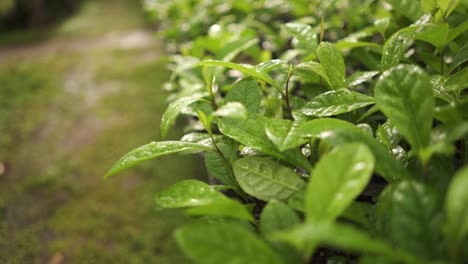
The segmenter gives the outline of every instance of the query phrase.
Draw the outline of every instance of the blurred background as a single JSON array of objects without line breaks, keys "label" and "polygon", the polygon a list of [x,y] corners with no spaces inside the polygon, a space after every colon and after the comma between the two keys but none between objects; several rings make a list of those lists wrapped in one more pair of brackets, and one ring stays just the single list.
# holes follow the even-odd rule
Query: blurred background
[{"label": "blurred background", "polygon": [[[103,175],[123,154],[138,146],[159,138],[159,120],[165,108],[165,95],[160,86],[168,77],[164,47],[147,24],[138,0],[0,0],[0,263],[187,263],[172,241],[172,230],[185,220],[180,213],[171,211],[155,212],[153,204],[154,193],[182,179],[205,174],[198,166],[197,157],[179,157],[173,156],[144,164],[108,180],[103,180]],[[177,139],[181,131],[172,133],[170,138]]]}]

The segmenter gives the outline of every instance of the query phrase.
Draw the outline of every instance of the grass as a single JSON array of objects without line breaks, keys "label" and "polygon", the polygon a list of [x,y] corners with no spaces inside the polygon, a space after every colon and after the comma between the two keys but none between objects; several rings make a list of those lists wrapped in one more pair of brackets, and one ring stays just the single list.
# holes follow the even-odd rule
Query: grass
[{"label": "grass", "polygon": [[[159,120],[164,108],[164,95],[159,87],[167,77],[164,56],[152,45],[147,48],[121,50],[102,47],[97,48],[89,47],[60,54],[48,53],[3,62],[0,66],[0,146],[0,162],[7,165],[7,173],[0,176],[0,263],[100,263],[187,263],[172,241],[172,229],[186,219],[178,211],[155,212],[153,204],[154,193],[184,178],[195,174],[202,175],[197,157],[173,157],[143,164],[106,181],[101,177],[121,155],[133,148],[159,138]],[[103,1],[93,12],[85,11],[72,18],[80,20],[93,19],[98,24],[101,18],[89,14],[99,13],[104,21],[112,21],[115,12],[104,18],[102,11],[107,3]],[[131,26],[126,29],[141,27],[141,21],[133,20],[140,15],[134,9],[126,18]],[[75,28],[67,33],[70,38],[89,37],[82,32],[87,26]]]}]

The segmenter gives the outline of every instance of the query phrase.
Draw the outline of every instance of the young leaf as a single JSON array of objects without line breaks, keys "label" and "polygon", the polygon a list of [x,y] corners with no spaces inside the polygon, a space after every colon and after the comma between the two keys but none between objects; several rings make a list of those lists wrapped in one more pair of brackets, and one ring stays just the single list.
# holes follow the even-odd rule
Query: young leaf
[{"label": "young leaf", "polygon": [[351,91],[344,89],[338,89],[340,90],[330,91],[319,95],[310,101],[301,109],[299,111],[308,116],[322,117],[331,116],[353,111],[360,108],[373,104],[375,103],[373,98],[360,93]]},{"label": "young leaf", "polygon": [[342,88],[345,80],[345,72],[346,70],[343,58],[341,54],[337,48],[333,44],[326,42],[322,42],[319,46],[317,51],[320,62],[330,81],[330,83],[333,89]]},{"label": "young leaf", "polygon": [[262,240],[256,235],[246,228],[238,224],[225,222],[218,222],[215,224],[199,223],[188,225],[178,229],[175,234],[176,241],[186,255],[190,257],[196,264],[217,264],[221,263],[232,264],[246,263],[269,264],[285,264],[282,260],[281,256],[276,253]]},{"label": "young leaf", "polygon": [[388,39],[384,45],[382,53],[381,64],[381,71],[385,71],[395,66],[399,63],[402,56],[409,46],[412,41],[414,36],[414,32],[406,30],[400,30],[394,34]]},{"label": "young leaf", "polygon": [[201,206],[211,204],[228,198],[219,192],[212,186],[197,180],[185,180],[175,184],[164,190],[158,193],[155,198],[155,202],[158,208],[180,208],[196,206]]},{"label": "young leaf", "polygon": [[332,222],[341,214],[362,191],[367,184],[373,172],[375,160],[369,148],[361,144],[345,144],[336,147],[319,161],[316,166],[307,187],[305,204],[306,218],[309,221],[327,221]]},{"label": "young leaf", "polygon": [[266,133],[269,139],[274,143],[278,150],[282,152],[290,149],[298,147],[306,143],[307,139],[301,136],[303,135],[297,132],[303,122],[296,121],[292,121],[284,119],[269,119],[266,124]]},{"label": "young leaf", "polygon": [[247,75],[255,78],[265,82],[266,83],[278,89],[280,89],[280,88],[272,78],[266,73],[256,68],[251,65],[245,64],[238,64],[230,62],[214,60],[207,60],[199,62],[195,65],[198,66],[204,66],[202,65],[210,66],[221,66],[240,71],[241,72]]},{"label": "young leaf", "polygon": [[378,225],[382,235],[388,238],[393,244],[426,260],[436,260],[443,257],[443,246],[441,232],[441,228],[443,217],[440,204],[436,195],[429,188],[422,184],[414,181],[405,180],[390,186],[381,194],[377,207],[378,219]]},{"label": "young leaf", "polygon": [[160,156],[176,153],[192,153],[200,151],[205,151],[209,152],[214,150],[212,148],[205,145],[201,144],[179,141],[165,141],[161,142],[152,142],[137,148],[131,151],[125,155],[118,161],[114,164],[110,170],[106,173],[105,178],[113,175],[123,170],[134,166],[144,161],[156,158]]},{"label": "young leaf", "polygon": [[307,61],[309,62],[304,62],[297,65],[296,68],[297,69],[306,69],[311,71],[315,73],[321,77],[324,78],[327,83],[330,87],[333,87],[332,83],[327,74],[327,73],[322,65],[322,64],[319,63],[314,61]]},{"label": "young leaf", "polygon": [[216,190],[215,187],[196,180],[184,180],[173,185],[156,195],[155,202],[158,208],[179,208],[194,207],[186,210],[186,213],[193,215],[231,217],[242,220],[253,221],[253,217],[243,204],[237,201],[228,198]]},{"label": "young leaf", "polygon": [[238,54],[247,49],[258,43],[258,38],[252,38],[248,37],[246,38],[242,38],[232,42],[223,47],[217,54],[217,58],[221,58],[222,61],[230,61],[234,59]]},{"label": "young leaf", "polygon": [[450,184],[447,194],[445,202],[446,221],[445,230],[448,238],[449,246],[449,250],[452,258],[456,259],[463,249],[463,240],[468,234],[468,191],[468,167],[463,167],[454,177]]},{"label": "young leaf", "polygon": [[366,144],[372,152],[377,162],[375,166],[376,171],[388,181],[392,182],[403,178],[408,177],[408,173],[399,161],[397,161],[388,151],[384,146],[352,124],[342,120],[330,118],[321,118],[306,122],[302,127],[301,125],[299,133],[308,138],[314,138],[318,137],[331,146],[337,146],[344,143],[352,143],[354,142]]},{"label": "young leaf", "polygon": [[216,201],[212,203],[206,205],[194,207],[189,208],[185,210],[185,214],[193,216],[200,216],[223,217],[227,217],[246,221],[255,222],[254,218],[245,205],[235,200],[226,198],[220,201]]},{"label": "young leaf", "polygon": [[250,78],[246,78],[234,84],[234,85],[229,91],[224,99],[224,102],[238,102],[243,104],[247,110],[251,113],[257,113],[260,111],[262,92],[258,84],[254,79]]},{"label": "young leaf", "polygon": [[268,201],[273,199],[284,200],[300,189],[305,183],[293,170],[278,163],[269,158],[253,157],[246,157],[233,162],[233,168],[236,179],[239,184],[245,192],[252,196],[262,200]]},{"label": "young leaf", "polygon": [[218,124],[221,132],[225,135],[245,145],[262,152],[284,160],[296,166],[309,170],[311,169],[310,163],[308,161],[300,152],[300,150],[293,150],[282,153],[283,152],[278,151],[271,141],[267,137],[265,130],[266,123],[268,119],[263,116],[255,114],[251,114],[247,120],[231,119],[221,119]]},{"label": "young leaf", "polygon": [[375,88],[375,97],[377,105],[381,110],[391,121],[402,135],[411,145],[413,149],[417,153],[429,145],[432,123],[432,114],[434,106],[434,97],[432,91],[432,86],[428,76],[423,70],[416,66],[408,65],[400,65],[385,72],[379,79]]},{"label": "young leaf", "polygon": [[267,237],[274,233],[274,232],[284,230],[292,227],[300,223],[300,219],[297,215],[294,210],[282,202],[277,200],[271,200],[265,207],[262,212],[260,219],[260,230],[263,235]]},{"label": "young leaf", "polygon": [[167,108],[162,117],[160,127],[162,139],[163,137],[164,139],[170,127],[174,124],[177,117],[183,108],[193,103],[198,101],[207,95],[203,93],[199,94],[195,94],[188,97],[182,97],[170,103]]}]

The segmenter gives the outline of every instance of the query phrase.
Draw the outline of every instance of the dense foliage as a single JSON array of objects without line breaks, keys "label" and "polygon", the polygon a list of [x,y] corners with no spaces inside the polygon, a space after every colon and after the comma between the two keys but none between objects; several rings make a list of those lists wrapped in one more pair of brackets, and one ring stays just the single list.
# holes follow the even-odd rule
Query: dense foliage
[{"label": "dense foliage", "polygon": [[341,263],[466,263],[468,259],[468,101],[467,93],[468,27],[467,1],[447,0],[398,1],[394,0],[279,1],[191,1],[187,0],[167,1],[147,0],[146,8],[159,25],[163,35],[172,42],[171,80],[165,87],[171,92],[170,103],[162,119],[161,134],[164,138],[180,114],[190,119],[186,135],[179,141],[152,142],[127,153],[108,172],[107,177],[147,160],[174,153],[203,153],[206,169],[212,178],[211,185],[195,180],[182,181],[155,195],[158,208],[186,208],[185,212],[198,220],[194,223],[180,228],[174,235],[181,249],[196,263]]}]

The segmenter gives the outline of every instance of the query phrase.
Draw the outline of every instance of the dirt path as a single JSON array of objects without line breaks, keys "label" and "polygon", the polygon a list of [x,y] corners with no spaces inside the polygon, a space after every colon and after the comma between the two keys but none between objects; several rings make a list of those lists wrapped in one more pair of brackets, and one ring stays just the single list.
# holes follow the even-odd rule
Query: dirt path
[{"label": "dirt path", "polygon": [[[13,112],[14,116],[9,122],[6,138],[10,140],[9,147],[0,153],[0,157],[7,166],[6,173],[0,177],[0,263],[185,263],[171,240],[171,234],[174,227],[184,219],[176,212],[155,213],[152,202],[154,193],[172,183],[195,174],[203,174],[195,167],[196,160],[189,158],[167,158],[158,163],[148,163],[108,181],[102,181],[102,175],[122,154],[137,146],[158,138],[159,119],[164,108],[164,97],[159,86],[168,78],[161,46],[150,32],[140,26],[118,30],[111,29],[92,35],[77,33],[60,34],[43,43],[18,47],[0,47],[0,70],[19,75],[19,90],[30,76],[39,76],[32,85],[37,86],[37,91],[33,98]],[[139,25],[134,20],[135,13],[124,15],[128,9],[123,6],[121,11],[108,15],[104,3],[92,8],[93,19],[128,19],[132,25]],[[84,13],[85,18],[72,18],[72,21],[89,21],[89,13]],[[87,31],[86,23],[80,30]]]}]

